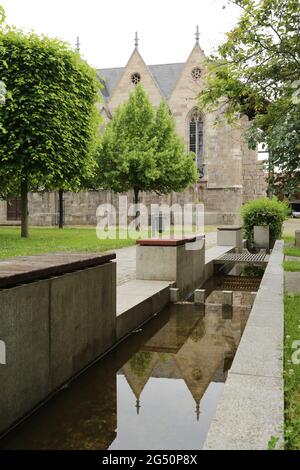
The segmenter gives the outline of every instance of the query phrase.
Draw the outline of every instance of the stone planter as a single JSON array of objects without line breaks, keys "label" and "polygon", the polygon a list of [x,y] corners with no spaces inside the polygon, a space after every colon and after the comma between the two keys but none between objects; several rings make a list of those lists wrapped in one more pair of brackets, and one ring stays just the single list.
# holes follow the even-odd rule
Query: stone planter
[{"label": "stone planter", "polygon": [[220,246],[231,246],[237,248],[241,250],[243,246],[242,226],[227,225],[218,227],[217,234],[217,245]]},{"label": "stone planter", "polygon": [[270,231],[269,226],[255,226],[253,227],[254,239],[254,243],[255,247],[259,248],[268,249],[270,248]]}]

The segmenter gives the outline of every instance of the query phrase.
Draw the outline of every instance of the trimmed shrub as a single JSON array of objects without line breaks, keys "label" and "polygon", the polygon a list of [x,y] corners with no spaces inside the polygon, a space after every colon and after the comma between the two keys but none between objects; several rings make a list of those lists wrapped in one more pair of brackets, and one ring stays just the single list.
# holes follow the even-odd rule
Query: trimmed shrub
[{"label": "trimmed shrub", "polygon": [[284,221],[288,216],[290,211],[288,203],[279,201],[276,197],[271,198],[261,197],[245,204],[241,209],[241,213],[243,220],[245,238],[251,243],[253,243],[254,226],[269,226],[271,245],[276,239],[281,238],[282,232],[282,226]]}]

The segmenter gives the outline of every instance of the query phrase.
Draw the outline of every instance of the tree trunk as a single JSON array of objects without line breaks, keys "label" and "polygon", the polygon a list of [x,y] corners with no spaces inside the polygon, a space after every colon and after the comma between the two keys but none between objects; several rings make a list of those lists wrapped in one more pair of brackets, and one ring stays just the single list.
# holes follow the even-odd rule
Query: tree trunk
[{"label": "tree trunk", "polygon": [[21,237],[24,238],[28,238],[29,234],[28,225],[28,182],[26,178],[21,181]]},{"label": "tree trunk", "polygon": [[272,198],[274,194],[274,166],[272,160],[272,156],[271,152],[269,152],[268,167],[268,185],[267,194],[269,198]]},{"label": "tree trunk", "polygon": [[58,193],[59,197],[59,206],[58,208],[59,214],[58,226],[61,230],[63,228],[64,224],[64,212],[63,197],[63,193],[64,193],[63,189],[60,189]]},{"label": "tree trunk", "polygon": [[[134,188],[134,203],[137,205],[139,202],[139,190],[138,188]],[[135,214],[136,220],[136,231],[139,231],[140,229],[140,224],[137,219],[140,215],[140,212],[137,208],[136,212],[136,216]]]}]

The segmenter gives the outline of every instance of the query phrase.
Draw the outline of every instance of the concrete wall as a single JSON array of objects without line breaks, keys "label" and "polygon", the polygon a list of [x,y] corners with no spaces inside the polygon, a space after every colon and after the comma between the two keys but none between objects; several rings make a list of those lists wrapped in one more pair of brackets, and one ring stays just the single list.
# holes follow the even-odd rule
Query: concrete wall
[{"label": "concrete wall", "polygon": [[116,333],[116,264],[111,262],[100,266],[72,273],[55,278],[7,289],[0,290],[0,336],[6,347],[6,365],[0,365],[0,382],[5,384],[0,393],[0,433],[4,431],[36,406],[52,392],[115,343]]},{"label": "concrete wall", "polygon": [[0,291],[0,335],[6,346],[6,365],[0,365],[0,382],[6,386],[1,387],[0,402],[0,433],[31,409],[50,393],[51,389],[49,347],[50,349],[49,306],[50,300],[49,281],[42,281],[28,285]]}]

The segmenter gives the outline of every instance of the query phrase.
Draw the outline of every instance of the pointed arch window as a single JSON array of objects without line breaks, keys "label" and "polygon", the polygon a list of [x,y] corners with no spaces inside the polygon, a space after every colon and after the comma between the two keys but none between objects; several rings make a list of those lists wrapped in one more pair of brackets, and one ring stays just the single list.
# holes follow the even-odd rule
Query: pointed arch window
[{"label": "pointed arch window", "polygon": [[196,158],[199,175],[203,177],[203,119],[201,113],[196,107],[190,114],[188,125],[189,127],[189,151],[194,152],[196,156]]}]

